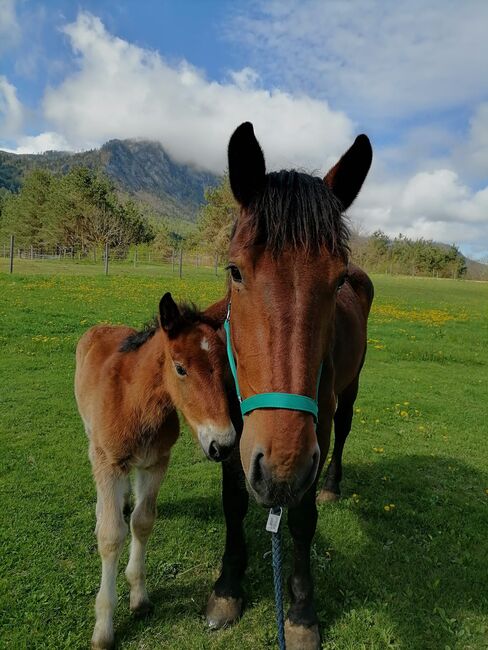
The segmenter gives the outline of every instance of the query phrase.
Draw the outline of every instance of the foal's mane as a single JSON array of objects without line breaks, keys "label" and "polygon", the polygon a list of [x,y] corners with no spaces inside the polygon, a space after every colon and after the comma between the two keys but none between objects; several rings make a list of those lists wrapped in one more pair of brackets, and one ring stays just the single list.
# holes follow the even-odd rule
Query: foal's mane
[{"label": "foal's mane", "polygon": [[248,245],[263,244],[277,257],[285,248],[304,249],[308,252],[317,252],[324,245],[329,251],[347,259],[349,252],[349,228],[342,214],[343,208],[340,202],[322,179],[296,170],[284,170],[277,172],[271,172],[266,175],[264,187],[247,209],[247,225],[249,229]]},{"label": "foal's mane", "polygon": [[[186,328],[199,324],[206,324],[216,329],[219,327],[219,323],[209,317],[203,312],[193,303],[179,303],[178,306],[181,318],[180,322],[178,326],[178,332]],[[121,344],[119,348],[119,352],[128,352],[137,350],[146,342],[153,337],[157,330],[161,328],[158,316],[154,316],[151,320],[146,323],[141,330],[129,335]]]}]

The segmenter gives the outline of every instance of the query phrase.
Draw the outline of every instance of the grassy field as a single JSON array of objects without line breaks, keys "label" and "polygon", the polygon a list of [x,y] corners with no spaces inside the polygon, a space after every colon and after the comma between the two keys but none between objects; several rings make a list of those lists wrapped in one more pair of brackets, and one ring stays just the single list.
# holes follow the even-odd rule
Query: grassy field
[{"label": "grassy field", "polygon": [[[488,284],[464,282],[375,277],[376,298],[369,331],[370,345],[351,435],[346,448],[342,501],[321,507],[313,554],[316,594],[325,650],[391,649],[432,650],[488,649],[488,475],[487,404]],[[151,316],[163,292],[170,289],[177,298],[191,298],[204,305],[223,295],[224,279],[214,277],[212,271],[189,271],[181,281],[168,271],[162,278],[152,272],[106,277],[70,266],[65,275],[31,274],[27,262],[14,277],[0,273],[0,486],[2,503],[0,533],[0,648],[87,648],[94,621],[93,605],[100,574],[94,534],[95,490],[91,480],[85,436],[76,410],[72,388],[75,343],[84,330],[96,322],[108,321],[138,326]],[[271,542],[264,532],[265,512],[253,506],[247,519],[250,565],[246,581],[248,606],[239,625],[218,633],[207,632],[201,613],[219,567],[224,531],[220,505],[220,467],[205,460],[185,427],[159,498],[159,515],[148,551],[148,585],[156,610],[146,621],[135,621],[128,612],[128,590],[121,575],[116,625],[119,648],[219,649],[256,649],[276,647],[270,559],[262,557]],[[59,263],[43,263],[44,274],[60,269]],[[290,540],[285,536],[286,557],[290,557]]]}]

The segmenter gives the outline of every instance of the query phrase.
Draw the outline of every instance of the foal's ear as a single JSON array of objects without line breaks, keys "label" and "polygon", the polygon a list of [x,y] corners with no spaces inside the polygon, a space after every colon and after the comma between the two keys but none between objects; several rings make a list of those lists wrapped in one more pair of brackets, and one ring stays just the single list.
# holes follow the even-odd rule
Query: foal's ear
[{"label": "foal's ear", "polygon": [[237,202],[243,207],[247,207],[263,188],[266,174],[264,155],[254,134],[253,125],[249,122],[245,122],[236,129],[230,139],[228,149],[228,157],[229,179],[232,191]]},{"label": "foal's ear", "polygon": [[372,148],[369,140],[367,136],[363,134],[358,136],[353,144],[340,159],[335,166],[330,169],[324,179],[325,182],[340,201],[344,210],[347,210],[357,196],[368,173],[372,160]]},{"label": "foal's ear", "polygon": [[168,292],[163,295],[159,305],[159,316],[162,329],[170,335],[177,330],[179,324],[181,319],[181,315],[177,305],[172,298],[171,293]]}]

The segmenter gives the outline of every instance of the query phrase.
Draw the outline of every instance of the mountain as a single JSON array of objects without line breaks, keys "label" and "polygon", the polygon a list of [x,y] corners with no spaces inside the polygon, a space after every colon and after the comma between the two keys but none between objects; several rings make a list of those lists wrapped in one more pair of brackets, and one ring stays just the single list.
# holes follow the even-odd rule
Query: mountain
[{"label": "mountain", "polygon": [[174,161],[159,142],[139,140],[111,140],[98,149],[78,153],[55,151],[51,151],[41,154],[16,154],[0,151],[0,186],[15,191],[19,189],[25,172],[35,167],[41,167],[57,173],[66,173],[70,168],[79,165],[100,169],[111,178],[119,190],[149,204],[155,212],[171,219],[195,221],[198,211],[204,200],[204,188],[215,185],[220,181],[217,176]]}]

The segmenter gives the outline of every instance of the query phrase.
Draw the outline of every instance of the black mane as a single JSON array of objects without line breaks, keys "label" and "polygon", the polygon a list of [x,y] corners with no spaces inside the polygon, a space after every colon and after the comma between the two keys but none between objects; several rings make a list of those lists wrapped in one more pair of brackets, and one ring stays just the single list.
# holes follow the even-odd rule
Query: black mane
[{"label": "black mane", "polygon": [[283,170],[267,174],[264,188],[248,208],[251,244],[263,243],[275,255],[279,255],[286,247],[301,248],[309,252],[317,252],[324,244],[331,252],[347,258],[349,251],[349,229],[342,214],[343,208],[340,202],[334,195],[322,178],[316,177],[294,170]]},{"label": "black mane", "polygon": [[[220,324],[210,318],[195,305],[192,303],[182,303],[177,305],[180,311],[181,319],[178,330],[179,331],[197,324],[201,323],[209,325],[217,330]],[[152,320],[145,324],[141,330],[130,335],[122,342],[119,348],[119,352],[128,352],[137,350],[155,334],[160,327],[159,318],[155,315]]]}]

